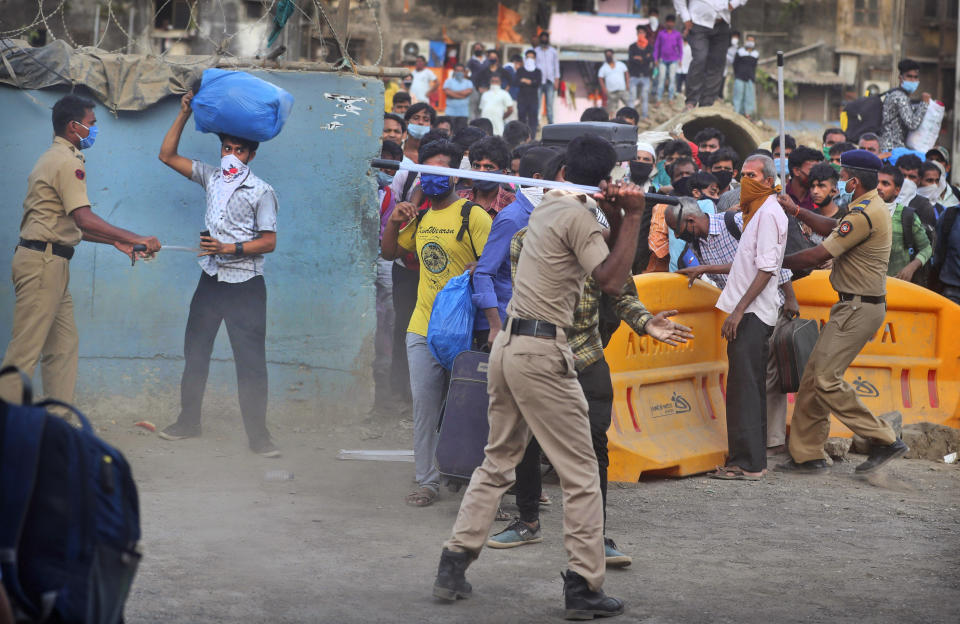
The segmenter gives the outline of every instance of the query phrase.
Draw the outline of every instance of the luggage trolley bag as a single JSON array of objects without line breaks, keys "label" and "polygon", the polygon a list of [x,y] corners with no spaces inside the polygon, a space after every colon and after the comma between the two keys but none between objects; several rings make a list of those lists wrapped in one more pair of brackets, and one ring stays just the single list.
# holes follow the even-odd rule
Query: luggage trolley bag
[{"label": "luggage trolley bag", "polygon": [[444,476],[457,481],[469,481],[475,469],[482,463],[489,432],[487,414],[488,408],[487,373],[489,353],[475,351],[465,351],[457,355],[452,366],[449,385],[440,423],[438,444],[435,458],[438,471]]},{"label": "luggage trolley bag", "polygon": [[805,367],[819,336],[819,327],[816,320],[810,319],[795,318],[780,326],[775,332],[773,338],[773,346],[780,379],[780,392],[789,393],[798,391]]},{"label": "luggage trolley bag", "polygon": [[[29,380],[20,372],[24,386],[22,406],[0,402],[0,566],[3,586],[9,597],[18,622],[49,622],[93,624],[118,624],[123,622],[123,610],[140,558],[137,544],[140,538],[138,495],[128,464],[121,453],[97,437],[88,419],[69,405],[51,400],[32,406]],[[70,410],[83,427],[79,428],[46,410],[51,406]],[[0,375],[18,370],[9,366]]]},{"label": "luggage trolley bag", "polygon": [[636,159],[638,132],[635,126],[611,122],[572,122],[546,125],[542,129],[542,146],[565,149],[568,143],[579,136],[588,135],[598,136],[607,140],[614,146],[618,160],[632,160]]}]

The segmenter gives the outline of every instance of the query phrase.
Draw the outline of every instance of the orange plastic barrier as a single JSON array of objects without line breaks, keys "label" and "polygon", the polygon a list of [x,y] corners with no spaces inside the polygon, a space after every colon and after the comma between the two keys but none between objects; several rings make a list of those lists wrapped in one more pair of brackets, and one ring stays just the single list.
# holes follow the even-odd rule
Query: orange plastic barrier
[{"label": "orange plastic barrier", "polygon": [[[903,416],[903,424],[930,422],[960,428],[960,306],[929,290],[901,280],[887,278],[887,314],[884,324],[848,369],[844,378],[855,387],[859,399],[876,414],[898,410]],[[829,283],[829,271],[816,271],[810,276],[793,283],[803,317],[819,319],[822,327],[829,317],[829,310],[838,300]],[[831,418],[831,436],[849,437],[853,433],[835,418]],[[792,402],[788,410],[792,416]]]},{"label": "orange plastic barrier", "polygon": [[675,320],[693,328],[696,339],[683,345],[672,347],[635,333],[623,324],[613,336],[604,353],[610,366],[614,392],[614,405],[608,443],[610,462],[608,478],[612,481],[636,482],[642,473],[682,476],[703,472],[723,463],[727,449],[723,390],[727,368],[724,342],[720,336],[720,328],[726,315],[713,307],[720,292],[701,281],[688,289],[686,278],[674,274],[658,273],[634,277],[639,297],[652,313],[672,309],[681,310]]}]

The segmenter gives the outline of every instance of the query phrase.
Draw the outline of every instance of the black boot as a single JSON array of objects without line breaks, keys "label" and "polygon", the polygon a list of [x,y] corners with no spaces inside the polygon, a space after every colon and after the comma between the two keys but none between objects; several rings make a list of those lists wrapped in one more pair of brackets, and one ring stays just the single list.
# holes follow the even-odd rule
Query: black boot
[{"label": "black boot", "polygon": [[563,592],[565,597],[565,620],[591,620],[596,617],[609,617],[619,615],[624,612],[624,605],[621,600],[606,596],[602,590],[596,591],[591,590],[583,577],[575,572],[569,570],[561,575],[564,580]]},{"label": "black boot", "polygon": [[433,589],[433,596],[439,599],[449,601],[455,601],[459,598],[468,598],[471,594],[472,588],[465,578],[465,570],[473,559],[467,552],[455,552],[447,549],[443,549],[439,564],[437,577]]}]

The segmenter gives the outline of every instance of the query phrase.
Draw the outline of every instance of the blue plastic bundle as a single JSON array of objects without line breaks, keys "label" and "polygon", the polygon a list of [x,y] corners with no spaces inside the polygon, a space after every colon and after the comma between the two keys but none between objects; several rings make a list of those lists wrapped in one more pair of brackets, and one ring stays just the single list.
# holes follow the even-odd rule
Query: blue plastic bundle
[{"label": "blue plastic bundle", "polygon": [[428,326],[427,340],[431,353],[444,368],[450,369],[456,356],[470,349],[472,340],[475,312],[472,300],[471,276],[468,270],[464,274],[450,279],[435,298]]},{"label": "blue plastic bundle", "polygon": [[268,82],[244,72],[215,69],[208,69],[203,72],[200,90],[195,95],[191,103],[197,130],[202,132],[223,133],[258,142],[270,140],[279,134],[291,111],[294,99],[290,93]]}]

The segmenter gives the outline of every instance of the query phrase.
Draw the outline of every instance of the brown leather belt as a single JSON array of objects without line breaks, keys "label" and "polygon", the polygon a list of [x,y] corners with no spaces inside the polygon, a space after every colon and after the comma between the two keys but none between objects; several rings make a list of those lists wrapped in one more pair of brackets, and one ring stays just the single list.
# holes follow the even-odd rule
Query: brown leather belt
[{"label": "brown leather belt", "polygon": [[838,295],[841,302],[851,301],[858,297],[862,303],[879,304],[885,303],[885,296],[876,296],[856,295],[848,293],[839,292]]}]

